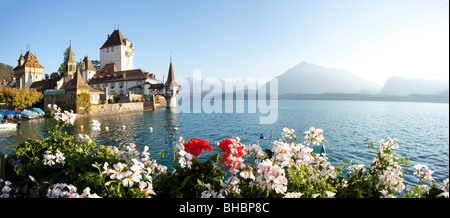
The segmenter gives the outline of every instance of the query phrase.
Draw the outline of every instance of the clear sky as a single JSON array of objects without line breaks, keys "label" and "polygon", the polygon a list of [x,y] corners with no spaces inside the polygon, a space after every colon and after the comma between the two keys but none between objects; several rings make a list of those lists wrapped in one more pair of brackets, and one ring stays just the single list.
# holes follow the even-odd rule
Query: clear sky
[{"label": "clear sky", "polygon": [[275,0],[206,0],[92,1],[62,1],[0,0],[0,62],[16,66],[21,51],[25,54],[27,43],[31,43],[31,50],[45,68],[44,73],[56,72],[63,59],[63,52],[71,39],[76,61],[88,55],[91,60],[100,60],[99,49],[114,30],[114,23],[119,23],[120,32],[135,45],[134,68],[154,73],[159,80],[167,74],[171,50],[176,77],[190,77],[194,70],[202,70],[202,77],[234,78],[274,78],[302,61],[328,67],[343,69],[382,85],[391,76],[430,79],[449,79],[449,0]]}]

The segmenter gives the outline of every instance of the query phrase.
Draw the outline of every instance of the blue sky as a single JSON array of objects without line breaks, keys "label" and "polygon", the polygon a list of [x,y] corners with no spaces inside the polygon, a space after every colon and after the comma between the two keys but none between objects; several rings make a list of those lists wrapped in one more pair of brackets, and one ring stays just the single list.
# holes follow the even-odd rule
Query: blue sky
[{"label": "blue sky", "polygon": [[113,32],[115,23],[119,22],[120,30],[135,45],[134,68],[139,68],[155,74],[158,80],[167,73],[171,50],[176,77],[190,77],[194,70],[202,70],[202,77],[229,78],[233,77],[272,78],[303,61],[324,66],[343,69],[382,85],[391,76],[431,79],[448,79],[449,65],[449,2],[445,0],[381,0],[377,1],[361,0],[280,0],[276,1],[238,0],[173,0],[127,1],[28,1],[0,0],[0,62],[16,66],[21,50],[25,53],[27,43],[31,42],[31,52],[36,53],[40,63],[45,67],[44,73],[55,72],[63,60],[63,52],[71,39],[76,61],[88,55],[91,60],[99,60],[99,49],[106,40],[108,34]]}]

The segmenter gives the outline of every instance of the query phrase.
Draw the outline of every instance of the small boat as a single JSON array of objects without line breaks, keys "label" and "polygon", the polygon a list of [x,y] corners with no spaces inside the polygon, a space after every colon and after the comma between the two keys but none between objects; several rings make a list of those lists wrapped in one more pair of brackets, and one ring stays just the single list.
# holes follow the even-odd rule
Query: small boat
[{"label": "small boat", "polygon": [[16,123],[0,123],[0,129],[11,128],[15,128],[19,125]]},{"label": "small boat", "polygon": [[9,122],[11,123],[6,122],[2,123],[1,122],[2,119],[0,115],[0,129],[13,128],[18,127],[16,126],[20,125],[20,123],[18,124],[19,123],[15,123]]},{"label": "small boat", "polygon": [[44,114],[46,113],[39,108],[32,108],[29,110],[35,113],[39,115],[38,116],[42,117],[42,116],[46,115]]},{"label": "small boat", "polygon": [[21,112],[22,117],[28,119],[32,119],[37,118],[38,115],[34,112],[29,110],[26,110],[26,109]]}]

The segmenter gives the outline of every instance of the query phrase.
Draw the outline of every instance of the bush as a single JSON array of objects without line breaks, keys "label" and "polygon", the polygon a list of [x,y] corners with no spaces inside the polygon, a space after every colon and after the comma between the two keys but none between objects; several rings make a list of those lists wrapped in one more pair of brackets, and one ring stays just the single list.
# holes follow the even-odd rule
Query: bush
[{"label": "bush", "polygon": [[[346,198],[433,197],[439,194],[448,198],[448,179],[439,187],[431,176],[433,172],[426,165],[418,164],[414,166],[419,180],[416,186],[404,185],[402,166],[407,165],[407,156],[399,158],[394,156],[395,150],[399,146],[397,141],[392,139],[379,141],[379,149],[370,168],[350,162],[343,163],[338,167],[331,166],[326,154],[314,154],[312,147],[326,142],[323,136],[323,130],[311,127],[306,133],[305,142],[299,143],[294,130],[283,128],[283,140],[275,141],[270,156],[257,145],[243,145],[237,137],[225,138],[217,145],[221,152],[210,156],[203,162],[199,161],[201,154],[213,150],[208,141],[193,138],[187,142],[180,138],[174,149],[174,162],[170,170],[165,166],[157,164],[156,160],[166,158],[166,152],[161,152],[151,160],[147,145],[140,150],[132,143],[123,150],[96,144],[92,135],[79,134],[76,138],[67,134],[64,128],[73,124],[75,117],[72,112],[61,112],[56,106],[52,114],[55,120],[46,120],[47,130],[50,136],[41,140],[29,140],[18,145],[14,151],[14,155],[23,165],[16,170],[17,175],[11,182],[5,183],[7,187],[1,196],[29,197],[32,192],[38,197],[113,197],[204,198],[257,198],[261,197],[278,198]],[[92,131],[100,131],[100,124],[95,119],[92,123]],[[373,149],[374,143],[369,141],[369,147]],[[77,189],[84,190],[78,195]]]}]

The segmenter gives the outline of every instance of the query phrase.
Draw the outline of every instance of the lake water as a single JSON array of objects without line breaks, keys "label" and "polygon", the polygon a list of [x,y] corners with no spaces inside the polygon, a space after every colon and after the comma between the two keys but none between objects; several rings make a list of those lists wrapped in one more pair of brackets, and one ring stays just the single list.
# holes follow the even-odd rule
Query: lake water
[{"label": "lake water", "polygon": [[[339,166],[341,160],[347,161],[352,160],[356,164],[364,164],[369,168],[377,149],[368,149],[368,144],[364,139],[369,139],[376,143],[381,139],[394,138],[398,140],[400,148],[396,150],[395,156],[399,157],[405,153],[409,158],[409,166],[402,168],[410,174],[405,177],[408,184],[414,185],[417,181],[416,176],[412,175],[414,165],[418,163],[426,164],[436,172],[432,175],[438,183],[442,185],[442,180],[449,177],[449,104],[428,103],[357,101],[285,100],[279,100],[278,105],[278,118],[276,123],[270,125],[266,124],[259,124],[259,117],[268,115],[254,113],[231,113],[175,113],[169,109],[162,108],[156,111],[137,112],[110,116],[94,116],[78,117],[74,126],[67,129],[71,134],[90,133],[90,123],[94,118],[101,123],[102,130],[98,132],[93,132],[97,144],[117,146],[125,146],[132,142],[141,147],[146,145],[150,147],[150,152],[155,156],[161,149],[172,148],[181,135],[187,142],[192,138],[201,138],[209,141],[213,148],[212,154],[220,151],[213,143],[232,136],[239,136],[244,144],[255,143],[261,132],[268,136],[271,128],[273,137],[279,137],[283,127],[294,129],[298,138],[303,139],[305,131],[311,126],[323,129],[326,142],[325,146],[329,160],[334,166]],[[21,127],[16,130],[0,130],[0,150],[10,150],[19,143],[31,138],[37,139],[47,135],[43,125],[44,119],[24,121]],[[266,149],[272,146],[268,141],[262,144]],[[170,160],[168,159],[161,164],[170,165]],[[84,132],[78,126],[85,125]],[[105,125],[109,127],[109,131],[104,130]],[[149,132],[149,127],[153,127],[153,132]]]}]

